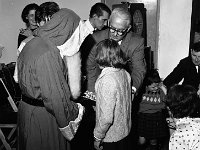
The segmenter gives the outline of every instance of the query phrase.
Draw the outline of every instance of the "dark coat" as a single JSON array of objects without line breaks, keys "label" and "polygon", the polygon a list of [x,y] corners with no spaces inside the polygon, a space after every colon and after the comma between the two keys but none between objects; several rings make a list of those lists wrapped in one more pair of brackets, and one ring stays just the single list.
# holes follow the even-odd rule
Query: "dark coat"
[{"label": "dark coat", "polygon": [[[122,42],[120,46],[125,55],[129,60],[128,67],[128,71],[131,75],[132,80],[132,84],[137,90],[141,85],[142,84],[146,71],[146,63],[144,57],[144,39],[136,35],[135,35],[131,32],[129,32],[122,41]],[[86,46],[80,51],[84,54],[83,62],[85,62],[85,73],[87,77],[87,90],[93,92],[94,92],[94,86],[97,78],[101,71],[97,63],[95,58],[97,53],[95,45],[96,44],[105,39],[109,39],[109,30],[107,29],[95,33],[87,37],[83,44]],[[87,48],[85,47],[89,47],[89,49]]]},{"label": "dark coat", "polygon": [[178,84],[182,79],[183,81],[182,85],[183,84],[188,84],[198,89],[198,88],[200,81],[200,75],[198,75],[197,70],[193,62],[192,61],[191,56],[189,56],[181,60],[180,61],[179,63],[169,75],[165,78],[163,82],[167,87],[168,89],[175,84]]}]

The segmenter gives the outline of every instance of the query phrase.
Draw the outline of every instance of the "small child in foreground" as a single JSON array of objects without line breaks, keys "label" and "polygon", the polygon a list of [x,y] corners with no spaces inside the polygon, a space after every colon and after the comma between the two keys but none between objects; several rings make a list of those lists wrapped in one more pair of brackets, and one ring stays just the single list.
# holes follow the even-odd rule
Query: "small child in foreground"
[{"label": "small child in foreground", "polygon": [[165,116],[163,113],[166,108],[165,102],[165,98],[167,90],[163,84],[162,83],[161,79],[157,70],[153,69],[148,72],[144,81],[145,91],[143,95],[142,94],[142,99],[140,105],[138,117],[138,124],[139,142],[141,149],[146,147],[147,140],[149,143],[149,149],[152,150],[158,150],[159,148],[159,139],[161,142],[161,138],[163,141],[169,134],[169,132]]}]

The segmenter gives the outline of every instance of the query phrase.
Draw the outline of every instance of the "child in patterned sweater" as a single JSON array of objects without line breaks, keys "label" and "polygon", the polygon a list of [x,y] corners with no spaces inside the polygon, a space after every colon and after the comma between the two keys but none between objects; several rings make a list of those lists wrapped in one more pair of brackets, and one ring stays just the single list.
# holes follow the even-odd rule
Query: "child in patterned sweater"
[{"label": "child in patterned sweater", "polygon": [[138,124],[139,144],[141,145],[141,149],[148,140],[150,144],[149,149],[153,150],[157,150],[158,148],[158,139],[164,138],[168,136],[169,132],[167,124],[163,110],[166,109],[165,102],[165,97],[167,90],[163,84],[162,85],[161,79],[157,70],[153,69],[148,72],[144,81],[144,87],[146,88],[141,100],[140,105],[138,117]]}]

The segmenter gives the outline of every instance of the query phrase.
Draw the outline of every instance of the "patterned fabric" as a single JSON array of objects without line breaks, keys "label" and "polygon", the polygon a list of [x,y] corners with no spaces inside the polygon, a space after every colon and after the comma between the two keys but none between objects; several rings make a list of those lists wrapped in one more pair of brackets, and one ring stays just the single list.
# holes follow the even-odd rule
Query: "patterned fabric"
[{"label": "patterned fabric", "polygon": [[131,78],[129,74],[123,69],[118,69],[110,67],[107,67],[102,70],[102,72],[97,80],[95,85],[96,97],[96,125],[94,131],[94,136],[99,139],[103,139],[103,142],[116,142],[123,139],[124,138],[129,134],[131,127],[131,102],[132,104],[131,95]]},{"label": "patterned fabric", "polygon": [[140,102],[140,107],[139,112],[146,113],[154,113],[162,110],[163,108],[164,110],[165,105],[164,100],[165,102],[165,96],[164,92],[160,89],[156,92],[151,92],[147,90],[145,94],[143,94],[141,104]]},{"label": "patterned fabric", "polygon": [[180,119],[176,119],[176,129],[173,133],[170,138],[169,146],[169,150],[199,150],[200,148],[200,118],[184,118]]},{"label": "patterned fabric", "polygon": [[167,123],[163,114],[161,113],[163,112],[158,112],[154,113],[139,113],[138,122],[138,130],[139,136],[144,137],[148,139],[155,138],[165,137],[169,135],[169,131],[168,128]]}]

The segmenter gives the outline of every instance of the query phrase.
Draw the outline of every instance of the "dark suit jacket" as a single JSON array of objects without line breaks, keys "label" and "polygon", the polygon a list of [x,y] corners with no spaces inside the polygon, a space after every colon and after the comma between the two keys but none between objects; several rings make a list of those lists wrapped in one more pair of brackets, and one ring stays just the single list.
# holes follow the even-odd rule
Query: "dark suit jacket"
[{"label": "dark suit jacket", "polygon": [[168,89],[175,84],[178,84],[183,78],[183,83],[181,84],[188,84],[194,86],[197,90],[200,82],[200,75],[198,75],[197,70],[194,64],[191,59],[191,56],[189,56],[181,60],[180,61],[179,63],[169,75],[165,78],[163,82],[167,87]]},{"label": "dark suit jacket", "polygon": [[[132,81],[132,85],[137,89],[140,87],[143,81],[146,71],[146,63],[144,57],[144,39],[136,35],[135,35],[131,32],[129,32],[122,41],[121,45],[120,46],[125,55],[129,60],[128,66],[128,70],[131,75]],[[83,44],[91,48],[92,46],[92,49],[88,49],[86,48],[81,50],[83,54],[84,53],[89,53],[87,57],[86,55],[84,59],[83,57],[83,62],[85,62],[87,81],[87,90],[93,92],[94,92],[94,86],[97,78],[101,71],[96,61],[95,57],[97,53],[95,45],[96,44],[105,39],[109,39],[109,30],[107,29],[105,30],[99,31],[87,37]]]}]

